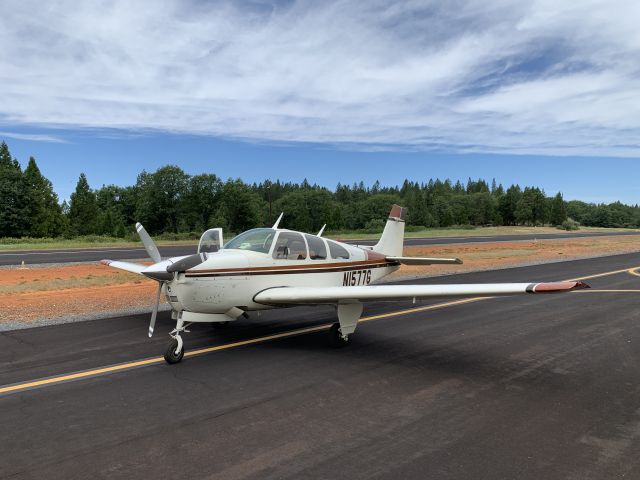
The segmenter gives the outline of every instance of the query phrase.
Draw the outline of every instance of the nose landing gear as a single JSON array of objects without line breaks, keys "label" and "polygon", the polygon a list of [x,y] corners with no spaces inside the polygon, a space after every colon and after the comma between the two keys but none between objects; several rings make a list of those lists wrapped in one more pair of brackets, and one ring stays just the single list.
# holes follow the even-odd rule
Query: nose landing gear
[{"label": "nose landing gear", "polygon": [[177,339],[173,339],[170,343],[166,351],[165,352],[164,357],[165,361],[169,364],[173,364],[177,363],[181,361],[184,355],[184,348],[179,343]]},{"label": "nose landing gear", "polygon": [[165,361],[169,364],[174,364],[180,362],[184,355],[184,346],[183,341],[180,335],[181,332],[190,332],[186,329],[191,323],[185,325],[182,319],[178,317],[176,327],[170,334],[172,339],[164,355]]}]

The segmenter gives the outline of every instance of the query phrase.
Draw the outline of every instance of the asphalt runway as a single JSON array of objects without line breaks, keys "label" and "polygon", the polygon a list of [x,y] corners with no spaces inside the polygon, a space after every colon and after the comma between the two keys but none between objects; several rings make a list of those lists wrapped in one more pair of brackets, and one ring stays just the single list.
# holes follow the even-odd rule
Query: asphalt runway
[{"label": "asphalt runway", "polygon": [[161,359],[172,326],[166,312],[160,315],[154,339],[147,339],[148,315],[124,317],[0,333],[0,349],[5,360],[0,365],[0,478],[261,478],[308,478],[569,479],[640,478],[640,278],[627,270],[640,266],[640,253],[601,258],[428,279],[423,283],[517,281],[544,281],[586,277],[593,289],[561,295],[531,295],[478,300],[437,299],[423,303],[378,303],[365,306],[364,319],[348,347],[336,350],[327,346],[327,326],[334,321],[333,309],[304,307],[273,311],[219,330],[196,324],[185,337],[187,354],[181,364],[168,366]]},{"label": "asphalt runway", "polygon": [[[23,261],[28,264],[65,263],[99,261],[106,258],[114,260],[126,260],[147,258],[147,254],[143,247],[115,248],[75,249],[45,250],[15,251],[8,250],[0,251],[0,266],[7,266],[20,265]],[[577,232],[579,233],[527,235],[512,235],[461,237],[441,237],[405,238],[404,245],[409,246],[420,246],[495,242],[507,242],[558,239],[609,236],[639,235],[639,232],[612,232],[608,233],[596,232]],[[197,245],[162,246],[158,248],[163,257],[170,257],[188,255],[196,253]],[[374,245],[378,240],[360,240],[356,241],[349,241],[346,243],[365,245]]]}]

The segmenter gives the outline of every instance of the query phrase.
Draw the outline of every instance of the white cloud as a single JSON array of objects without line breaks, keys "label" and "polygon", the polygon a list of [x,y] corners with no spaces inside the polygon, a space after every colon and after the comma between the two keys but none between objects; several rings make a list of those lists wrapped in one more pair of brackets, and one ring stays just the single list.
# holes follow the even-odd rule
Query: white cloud
[{"label": "white cloud", "polygon": [[139,131],[149,129],[246,139],[250,141],[317,142],[358,149],[433,149],[460,152],[475,152],[639,156],[640,110],[640,31],[635,23],[640,16],[640,3],[623,0],[570,2],[540,0],[532,2],[428,1],[382,2],[378,1],[211,3],[173,0],[126,2],[100,1],[43,3],[31,0],[7,1],[0,22],[0,117],[4,126],[105,127]]},{"label": "white cloud", "polygon": [[0,131],[0,138],[10,138],[20,140],[54,143],[67,143],[64,139],[54,136],[46,134],[30,134],[11,132]]}]

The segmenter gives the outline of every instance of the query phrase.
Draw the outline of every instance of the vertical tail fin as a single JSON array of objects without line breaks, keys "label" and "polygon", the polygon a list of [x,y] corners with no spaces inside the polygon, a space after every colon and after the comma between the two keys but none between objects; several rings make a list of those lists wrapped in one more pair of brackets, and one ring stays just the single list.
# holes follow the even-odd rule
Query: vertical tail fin
[{"label": "vertical tail fin", "polygon": [[392,207],[381,237],[377,244],[371,250],[389,256],[402,256],[404,239],[405,217],[408,209],[394,204]]}]

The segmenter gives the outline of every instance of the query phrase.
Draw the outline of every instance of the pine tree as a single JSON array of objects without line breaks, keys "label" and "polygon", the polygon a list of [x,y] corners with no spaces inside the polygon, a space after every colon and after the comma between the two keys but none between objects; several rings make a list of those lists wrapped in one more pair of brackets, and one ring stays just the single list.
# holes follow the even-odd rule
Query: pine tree
[{"label": "pine tree", "polygon": [[515,212],[515,217],[518,224],[534,225],[534,219],[535,195],[532,189],[526,186],[518,203]]},{"label": "pine tree", "polygon": [[0,145],[0,237],[21,237],[29,234],[28,200],[24,184],[24,179],[22,170],[18,161],[12,158],[6,143],[2,142]]},{"label": "pine tree", "polygon": [[512,185],[506,192],[505,194],[500,197],[498,209],[504,225],[515,225],[517,220],[516,217],[516,210],[522,195],[521,188],[517,185]]},{"label": "pine tree", "polygon": [[555,225],[561,225],[567,218],[567,211],[565,203],[562,195],[559,191],[551,202],[550,224]]},{"label": "pine tree", "polygon": [[71,194],[69,210],[69,219],[72,232],[78,235],[86,235],[96,233],[98,217],[98,210],[95,193],[90,188],[85,174],[81,173],[74,193]]},{"label": "pine tree", "polygon": [[29,235],[34,237],[57,236],[62,233],[64,222],[62,216],[62,211],[61,207],[58,203],[58,198],[53,189],[51,182],[42,175],[38,167],[34,158],[30,157],[28,165],[24,172],[24,179],[28,203],[28,215],[30,222],[30,228]]}]

